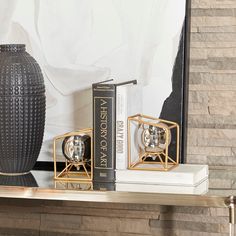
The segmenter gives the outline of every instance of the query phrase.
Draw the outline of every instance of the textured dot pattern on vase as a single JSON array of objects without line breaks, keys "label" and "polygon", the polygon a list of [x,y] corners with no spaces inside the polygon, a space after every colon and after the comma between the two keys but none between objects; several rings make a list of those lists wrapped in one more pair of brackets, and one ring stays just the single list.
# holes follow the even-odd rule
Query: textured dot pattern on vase
[{"label": "textured dot pattern on vase", "polygon": [[43,138],[45,119],[46,98],[45,97],[45,87],[41,70],[35,59],[32,58],[25,50],[25,45],[0,45],[0,108],[1,112],[0,117],[0,172],[17,173],[27,172],[32,169],[38,157],[41,147]]}]

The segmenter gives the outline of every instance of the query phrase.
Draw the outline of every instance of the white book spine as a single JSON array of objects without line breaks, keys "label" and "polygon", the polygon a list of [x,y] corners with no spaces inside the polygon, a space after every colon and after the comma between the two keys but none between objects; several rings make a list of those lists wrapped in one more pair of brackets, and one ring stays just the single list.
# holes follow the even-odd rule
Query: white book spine
[{"label": "white book spine", "polygon": [[119,86],[117,87],[116,96],[116,169],[127,169],[127,118],[127,90],[126,86]]}]

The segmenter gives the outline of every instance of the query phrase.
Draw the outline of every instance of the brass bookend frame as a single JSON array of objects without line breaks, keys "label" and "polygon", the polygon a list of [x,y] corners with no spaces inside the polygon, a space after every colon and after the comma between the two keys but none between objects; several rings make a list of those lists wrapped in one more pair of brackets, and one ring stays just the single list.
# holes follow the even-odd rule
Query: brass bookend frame
[{"label": "brass bookend frame", "polygon": [[[132,116],[128,117],[128,169],[135,170],[151,170],[166,171],[170,170],[179,164],[179,125],[174,122],[156,118],[146,115],[139,114]],[[131,137],[131,125],[132,121],[136,123],[137,127],[141,127],[143,125],[149,125],[154,127],[158,127],[162,128],[165,132],[166,140],[166,144],[167,142],[166,148],[157,152],[151,152],[143,150],[139,147],[139,153],[137,158],[133,162],[132,158],[133,158],[131,151],[131,139],[136,137]],[[170,141],[171,137],[169,137],[172,129],[176,129],[176,157],[172,159],[169,155],[168,144]],[[146,160],[149,156],[155,157],[155,160],[151,161]]]},{"label": "brass bookend frame", "polygon": [[57,189],[73,190],[84,191],[92,191],[93,189],[93,185],[92,181],[68,181],[55,180],[54,185],[56,190]]},{"label": "brass bookend frame", "polygon": [[[71,132],[61,135],[55,137],[53,143],[53,149],[54,169],[54,178],[55,180],[68,181],[92,181],[93,177],[93,130],[90,128],[86,129],[83,129],[78,131],[72,132]],[[85,162],[83,161],[76,162],[70,161],[65,158],[65,167],[58,175],[57,170],[57,161],[56,145],[58,141],[63,140],[67,137],[71,136],[80,135],[85,134],[91,137],[91,167],[89,171],[87,166]],[[79,167],[80,171],[75,171],[72,169],[78,169]]]}]

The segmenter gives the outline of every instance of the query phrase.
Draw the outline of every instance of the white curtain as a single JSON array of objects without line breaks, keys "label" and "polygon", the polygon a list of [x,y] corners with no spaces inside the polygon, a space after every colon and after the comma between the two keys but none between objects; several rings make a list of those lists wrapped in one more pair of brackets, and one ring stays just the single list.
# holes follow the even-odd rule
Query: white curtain
[{"label": "white curtain", "polygon": [[185,0],[48,0],[0,0],[0,43],[26,43],[27,51],[39,62],[44,75],[47,93],[47,110],[44,149],[48,148],[52,138],[59,134],[79,128],[92,126],[91,103],[91,84],[111,77],[119,81],[137,79],[143,86],[143,114],[158,116],[164,101],[169,95],[172,89],[171,80],[172,70],[178,47],[181,30],[185,15]]}]

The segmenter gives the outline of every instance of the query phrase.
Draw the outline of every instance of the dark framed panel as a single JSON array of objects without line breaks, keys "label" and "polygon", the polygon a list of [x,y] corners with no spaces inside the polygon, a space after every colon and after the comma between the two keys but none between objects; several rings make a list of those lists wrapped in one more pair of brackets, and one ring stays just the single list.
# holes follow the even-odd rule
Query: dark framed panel
[{"label": "dark framed panel", "polygon": [[[187,0],[186,5],[186,14],[184,23],[182,28],[178,51],[176,57],[172,75],[172,91],[169,97],[165,101],[161,111],[160,118],[170,120],[177,122],[180,126],[180,163],[185,163],[187,154],[186,150],[187,146],[187,126],[188,118],[187,120],[188,114],[188,89],[189,83],[188,85],[189,77],[189,60],[190,38],[190,24],[191,2]],[[170,155],[174,156],[176,152],[174,145],[173,144],[176,140],[174,135],[174,140],[172,140],[172,145],[170,145]]]}]

